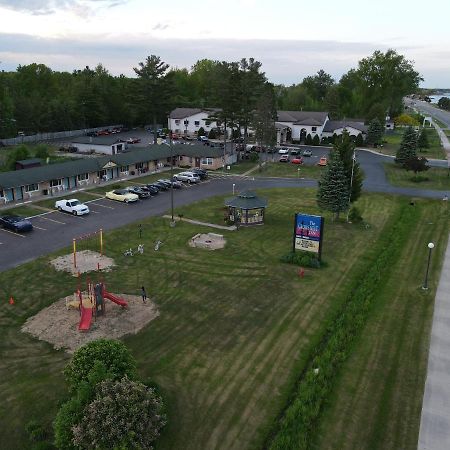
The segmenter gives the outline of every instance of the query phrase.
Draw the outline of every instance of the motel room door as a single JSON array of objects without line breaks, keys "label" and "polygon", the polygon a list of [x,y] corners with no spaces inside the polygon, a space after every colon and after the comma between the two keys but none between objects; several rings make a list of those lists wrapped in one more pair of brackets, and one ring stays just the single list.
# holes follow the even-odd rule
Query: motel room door
[{"label": "motel room door", "polygon": [[195,160],[195,167],[198,168],[200,167],[200,158],[196,157]]}]

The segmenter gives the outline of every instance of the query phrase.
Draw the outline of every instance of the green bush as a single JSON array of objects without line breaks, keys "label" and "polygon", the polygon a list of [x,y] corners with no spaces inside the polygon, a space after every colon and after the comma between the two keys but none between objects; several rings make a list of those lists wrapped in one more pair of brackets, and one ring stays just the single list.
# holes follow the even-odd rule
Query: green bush
[{"label": "green bush", "polygon": [[305,141],[305,144],[308,145],[313,145],[313,140],[311,134],[307,134]]},{"label": "green bush", "polygon": [[46,429],[42,424],[35,420],[30,420],[25,426],[25,431],[27,434],[31,442],[36,442],[43,441],[48,437],[48,433]]},{"label": "green bush", "polygon": [[320,145],[320,139],[318,135],[316,134],[312,140],[312,145],[316,146]]},{"label": "green bush", "polygon": [[202,127],[200,127],[197,133],[197,136],[203,136],[207,133],[205,133],[205,129]]},{"label": "green bush", "polygon": [[258,162],[259,160],[259,155],[256,153],[251,153],[250,156],[250,161],[253,162]]},{"label": "green bush", "polygon": [[217,134],[215,129],[211,129],[208,134],[208,139],[215,139],[217,138]]},{"label": "green bush", "polygon": [[89,380],[92,370],[100,364],[103,365],[105,371],[108,377],[114,379],[120,379],[127,375],[132,380],[136,375],[136,362],[125,345],[121,341],[103,339],[99,339],[91,342],[79,348],[74,354],[72,359],[64,370],[65,377],[71,391],[75,391],[80,383],[80,382]]},{"label": "green bush", "polygon": [[280,260],[282,262],[310,268],[320,268],[321,263],[316,256],[309,254],[305,252],[298,251],[296,252],[291,252],[281,257]]},{"label": "green bush", "polygon": [[349,220],[353,223],[358,223],[362,222],[363,219],[361,214],[359,210],[354,206],[350,209],[349,214]]}]

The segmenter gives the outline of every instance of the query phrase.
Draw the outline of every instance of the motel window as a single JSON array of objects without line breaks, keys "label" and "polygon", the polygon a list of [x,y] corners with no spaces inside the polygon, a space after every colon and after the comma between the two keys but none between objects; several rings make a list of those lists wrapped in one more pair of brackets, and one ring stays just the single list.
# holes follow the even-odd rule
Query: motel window
[{"label": "motel window", "polygon": [[195,121],[194,124],[196,127],[199,127],[200,123],[199,121]]},{"label": "motel window", "polygon": [[[34,192],[39,190],[39,186],[40,185],[36,184],[25,185],[25,192],[29,193],[30,192]],[[2,196],[0,192],[0,197]]]},{"label": "motel window", "polygon": [[184,125],[188,125],[189,124],[189,120],[184,120]]},{"label": "motel window", "polygon": [[80,181],[84,181],[88,180],[89,176],[88,173],[83,173],[85,174],[81,174],[77,175],[77,180]]},{"label": "motel window", "polygon": [[211,123],[211,121],[209,120],[205,120],[205,126],[209,127]]},{"label": "motel window", "polygon": [[135,166],[136,169],[143,169],[144,165],[142,162],[140,163],[136,163]]},{"label": "motel window", "polygon": [[180,125],[180,120],[178,119],[175,120],[175,125]]},{"label": "motel window", "polygon": [[107,173],[107,171],[105,170],[101,170],[103,171],[99,171],[97,172],[97,176],[98,178],[102,178],[106,177]]},{"label": "motel window", "polygon": [[313,126],[312,128],[312,132],[316,132],[317,131],[317,127]]},{"label": "motel window", "polygon": [[175,133],[178,134],[180,133],[180,129],[175,129]]},{"label": "motel window", "polygon": [[127,165],[125,166],[121,166],[120,168],[120,172],[122,173],[129,172],[129,166]]},{"label": "motel window", "polygon": [[57,187],[62,185],[62,179],[55,179],[50,181],[50,187]]},{"label": "motel window", "polygon": [[202,158],[201,163],[201,164],[206,165],[212,165],[213,163],[213,158]]}]

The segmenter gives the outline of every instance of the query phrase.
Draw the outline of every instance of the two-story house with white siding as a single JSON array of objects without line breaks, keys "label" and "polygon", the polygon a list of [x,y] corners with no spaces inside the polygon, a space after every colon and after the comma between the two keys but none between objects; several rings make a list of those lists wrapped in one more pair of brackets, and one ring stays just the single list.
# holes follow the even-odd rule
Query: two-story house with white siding
[{"label": "two-story house with white siding", "polygon": [[168,120],[168,128],[174,133],[178,135],[194,136],[197,135],[199,129],[202,127],[208,135],[210,130],[216,128],[220,125],[214,120],[210,120],[209,117],[219,110],[218,109],[212,108],[175,108],[170,114]]}]

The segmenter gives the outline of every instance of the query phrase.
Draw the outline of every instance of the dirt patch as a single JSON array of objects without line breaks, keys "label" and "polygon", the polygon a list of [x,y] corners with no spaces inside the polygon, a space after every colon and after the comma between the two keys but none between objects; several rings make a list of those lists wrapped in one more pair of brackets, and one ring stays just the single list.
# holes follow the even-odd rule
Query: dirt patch
[{"label": "dirt patch", "polygon": [[115,264],[114,260],[97,252],[89,250],[84,250],[76,253],[76,259],[77,267],[74,268],[73,254],[61,256],[50,261],[50,262],[55,269],[59,271],[65,271],[77,276],[78,272],[83,273],[93,271],[97,271],[99,268],[104,271],[110,271]]},{"label": "dirt patch", "polygon": [[81,346],[96,339],[103,338],[117,339],[128,334],[136,334],[151,321],[160,315],[155,304],[149,298],[144,305],[141,297],[122,294],[115,294],[128,302],[128,308],[123,308],[106,299],[106,314],[98,316],[96,320],[92,319],[91,328],[87,331],[78,331],[80,316],[78,309],[67,309],[66,302],[73,301],[73,296],[60,299],[34,316],[28,319],[22,327],[21,331],[52,344],[55,349],[64,349],[71,354]]},{"label": "dirt patch", "polygon": [[193,247],[206,249],[211,250],[221,249],[225,246],[226,240],[223,235],[221,235],[214,233],[209,233],[205,234],[198,234],[192,237],[189,241],[189,246]]}]

